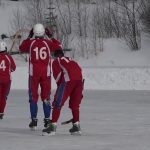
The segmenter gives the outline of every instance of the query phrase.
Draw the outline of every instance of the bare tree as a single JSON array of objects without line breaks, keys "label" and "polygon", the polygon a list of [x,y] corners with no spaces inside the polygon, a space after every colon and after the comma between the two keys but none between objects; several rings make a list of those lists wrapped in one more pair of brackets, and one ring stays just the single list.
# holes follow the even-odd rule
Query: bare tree
[{"label": "bare tree", "polygon": [[141,4],[140,16],[140,20],[141,20],[144,27],[143,28],[144,31],[150,34],[150,1],[148,0],[143,0]]},{"label": "bare tree", "polygon": [[111,15],[111,19],[112,17],[111,21],[112,20],[113,32],[117,38],[121,38],[122,36],[120,29],[121,29],[120,21],[119,14],[119,9],[117,4],[115,2],[115,6],[112,8]]},{"label": "bare tree", "polygon": [[70,7],[71,3],[70,5],[70,0],[66,0],[68,11],[68,34],[71,34],[72,32],[72,18],[71,5]]},{"label": "bare tree", "polygon": [[39,22],[44,24],[44,23],[45,18],[44,13],[46,7],[45,4],[45,0],[27,0],[27,2],[26,0],[27,4],[26,6],[28,14],[26,18],[28,21],[28,25],[31,26],[36,23],[40,23]]},{"label": "bare tree", "polygon": [[84,42],[83,33],[82,18],[82,13],[83,15],[82,8],[82,4],[80,0],[74,0],[75,8],[75,17],[76,21],[74,22],[77,22],[77,31],[78,35],[77,35],[79,38],[79,45],[81,52],[81,56],[84,57],[85,57],[84,48],[84,44],[83,40]]},{"label": "bare tree", "polygon": [[60,35],[59,38],[62,42],[63,46],[66,48],[68,48],[69,39],[69,35],[71,31],[71,17],[70,19],[71,14],[68,15],[68,11],[72,11],[70,9],[70,4],[67,0],[66,6],[67,4],[67,8],[65,8],[65,10],[68,9],[67,10],[65,13],[61,8],[61,2],[60,0],[56,0],[56,7],[59,13],[59,16],[57,22],[58,27],[60,31],[58,31]]},{"label": "bare tree", "polygon": [[[13,17],[11,19],[11,31],[10,35],[12,35],[16,33],[16,32],[20,30],[21,31],[20,33],[23,38],[25,34],[24,30],[25,31],[26,30],[27,32],[26,28],[25,23],[24,11],[23,13],[22,10],[18,8],[17,10],[13,10]],[[19,38],[15,44],[15,49],[14,51],[18,50],[19,44],[20,46],[21,38]],[[21,54],[23,55],[19,55],[26,61],[27,61],[27,55],[25,54]]]},{"label": "bare tree", "polygon": [[92,41],[94,50],[94,54],[97,55],[97,29],[96,24],[97,26],[96,14],[93,14],[92,21]]},{"label": "bare tree", "polygon": [[141,46],[141,38],[139,26],[138,17],[138,10],[140,6],[140,3],[137,2],[137,0],[128,1],[126,0],[120,0],[115,2],[119,7],[121,7],[122,12],[121,10],[120,14],[121,12],[121,17],[123,16],[125,17],[121,19],[121,31],[123,36],[124,34],[124,38],[128,46],[133,50],[139,50]]},{"label": "bare tree", "polygon": [[105,11],[102,10],[101,12],[101,9],[102,7],[100,2],[99,4],[97,0],[97,4],[99,5],[96,5],[95,14],[96,21],[96,25],[98,37],[99,45],[98,43],[99,46],[98,47],[100,52],[104,51],[103,50],[103,44],[104,32],[105,32],[104,28],[103,13]]},{"label": "bare tree", "polygon": [[56,9],[54,5],[54,0],[50,0],[47,2],[49,2],[46,9],[47,11],[46,13],[46,10],[44,15],[45,19],[45,26],[49,28],[53,34],[53,36],[59,38],[58,26],[57,21],[57,16],[58,18],[57,14],[54,13],[54,12]]},{"label": "bare tree", "polygon": [[21,9],[17,8],[19,9],[15,10],[17,9],[13,10],[13,17],[11,19],[11,30],[16,32],[18,30],[24,29],[25,27],[25,22],[24,15],[22,14],[24,14]]},{"label": "bare tree", "polygon": [[89,15],[87,11],[88,11],[87,8],[88,10],[87,5],[85,5],[83,11],[84,12],[82,18],[83,22],[82,20],[83,24],[83,30],[84,44],[84,49],[86,53],[86,58],[90,57],[89,56],[89,51],[87,42],[88,38],[87,40],[88,34],[88,29]]}]

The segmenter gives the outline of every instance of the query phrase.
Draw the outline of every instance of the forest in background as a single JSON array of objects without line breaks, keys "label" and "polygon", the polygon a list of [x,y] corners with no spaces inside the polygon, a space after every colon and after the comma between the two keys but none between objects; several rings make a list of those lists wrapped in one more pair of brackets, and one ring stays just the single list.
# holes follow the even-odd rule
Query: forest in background
[{"label": "forest in background", "polygon": [[12,31],[16,31],[20,29],[31,29],[35,23],[43,23],[47,27],[54,33],[54,37],[59,39],[62,43],[64,48],[72,48],[72,57],[76,57],[80,56],[88,59],[92,55],[96,55],[104,50],[104,46],[105,39],[114,38],[123,40],[128,46],[131,51],[136,51],[141,49],[141,34],[144,33],[150,34],[150,0],[20,0],[23,4],[22,8],[19,7],[13,11],[13,16],[11,19],[11,27]]}]

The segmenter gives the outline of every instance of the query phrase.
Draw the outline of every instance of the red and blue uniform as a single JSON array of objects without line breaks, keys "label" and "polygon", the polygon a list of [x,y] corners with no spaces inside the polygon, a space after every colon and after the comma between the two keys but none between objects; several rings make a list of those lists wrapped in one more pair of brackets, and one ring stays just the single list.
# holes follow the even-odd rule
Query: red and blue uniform
[{"label": "red and blue uniform", "polygon": [[5,111],[7,97],[9,93],[11,82],[11,72],[15,71],[16,67],[15,63],[13,59],[10,55],[5,52],[1,52],[0,55],[0,113],[4,113],[4,109]]},{"label": "red and blue uniform", "polygon": [[57,84],[57,89],[54,98],[53,105],[52,103],[54,110],[53,108],[52,118],[52,122],[57,122],[57,121],[59,117],[61,108],[64,104],[65,102],[68,98],[69,96],[69,108],[72,110],[73,120],[75,122],[79,121],[79,108],[83,95],[82,96],[83,86],[83,82],[82,71],[79,65],[73,60],[68,57],[64,57],[58,57],[53,61],[52,66],[53,75],[55,79]]},{"label": "red and blue uniform", "polygon": [[43,106],[44,110],[45,118],[49,118],[50,114],[50,107],[44,103],[45,101],[48,102],[50,98],[51,86],[51,53],[55,51],[57,49],[61,49],[61,45],[60,42],[54,39],[50,40],[52,39],[37,38],[31,39],[27,38],[29,39],[24,40],[20,46],[20,49],[21,53],[29,53],[29,100],[30,104],[31,118],[33,119],[37,117],[37,113],[38,89],[40,84],[41,90],[41,98],[43,102]]}]

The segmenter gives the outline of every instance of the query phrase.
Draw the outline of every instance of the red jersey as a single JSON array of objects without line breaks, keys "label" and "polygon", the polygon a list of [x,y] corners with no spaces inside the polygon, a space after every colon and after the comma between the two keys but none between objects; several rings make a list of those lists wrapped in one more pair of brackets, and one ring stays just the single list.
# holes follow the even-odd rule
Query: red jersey
[{"label": "red jersey", "polygon": [[53,61],[52,66],[53,75],[55,79],[57,84],[61,83],[63,81],[67,82],[68,81],[77,80],[81,80],[82,82],[82,71],[80,67],[75,61],[68,57],[63,57],[59,58],[59,57],[57,58]]},{"label": "red jersey", "polygon": [[0,79],[2,80],[6,80],[4,79],[9,80],[11,79],[10,74],[11,76],[11,72],[15,71],[16,67],[15,63],[12,57],[8,54],[4,53],[0,53]]},{"label": "red jersey", "polygon": [[59,42],[56,40],[49,40],[42,38],[37,38],[33,39],[27,39],[23,41],[19,48],[22,53],[29,53],[29,74],[32,76],[39,76],[41,75],[50,76],[51,60],[51,53],[55,51],[57,49],[62,49],[61,46],[60,42]]}]

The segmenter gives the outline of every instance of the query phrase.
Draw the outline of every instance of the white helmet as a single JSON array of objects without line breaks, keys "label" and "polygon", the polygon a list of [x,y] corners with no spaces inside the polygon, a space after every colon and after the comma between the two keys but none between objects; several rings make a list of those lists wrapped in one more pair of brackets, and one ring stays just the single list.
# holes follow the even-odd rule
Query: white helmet
[{"label": "white helmet", "polygon": [[33,30],[35,37],[40,37],[44,36],[45,32],[45,29],[43,25],[39,23],[35,25],[34,26]]},{"label": "white helmet", "polygon": [[1,42],[0,43],[0,52],[7,51],[7,46],[5,42],[3,41]]}]

